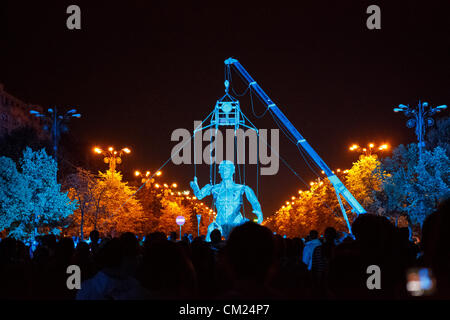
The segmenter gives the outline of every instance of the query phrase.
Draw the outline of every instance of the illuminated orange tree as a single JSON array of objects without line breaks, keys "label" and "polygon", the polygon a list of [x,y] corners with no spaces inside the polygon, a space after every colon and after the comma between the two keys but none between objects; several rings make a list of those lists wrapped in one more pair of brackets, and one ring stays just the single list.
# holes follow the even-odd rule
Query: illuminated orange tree
[{"label": "illuminated orange tree", "polygon": [[141,205],[134,195],[135,189],[129,186],[127,182],[122,181],[122,176],[120,172],[113,172],[109,170],[104,173],[99,171],[99,175],[92,183],[92,187],[83,190],[85,183],[78,185],[73,185],[69,193],[74,199],[79,199],[81,194],[86,203],[81,208],[84,208],[84,212],[79,208],[75,212],[72,218],[72,224],[67,233],[72,234],[74,233],[78,235],[83,221],[84,234],[86,234],[95,229],[105,235],[109,234],[113,235],[129,231],[133,232],[139,235],[144,235],[146,226],[148,222]]},{"label": "illuminated orange tree", "polygon": [[[306,236],[310,230],[314,229],[322,233],[326,227],[333,227],[338,230],[343,231],[348,231],[333,187],[326,178],[319,178],[316,182],[311,182],[309,190],[303,191],[300,190],[298,196],[293,196],[271,217],[267,219],[263,224],[270,228],[276,233],[290,237]],[[362,155],[357,162],[354,163],[351,169],[342,171],[338,169],[336,173],[359,202],[365,207],[370,207],[373,203],[373,192],[380,189],[381,182],[381,178],[377,170],[380,163],[376,155]],[[356,217],[348,210],[346,210],[350,220]]]}]

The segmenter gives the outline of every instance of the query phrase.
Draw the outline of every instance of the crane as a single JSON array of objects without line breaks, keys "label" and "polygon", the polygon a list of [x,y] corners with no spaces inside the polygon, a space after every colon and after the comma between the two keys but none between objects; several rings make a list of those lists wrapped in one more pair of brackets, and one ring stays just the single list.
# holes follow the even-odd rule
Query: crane
[{"label": "crane", "polygon": [[332,171],[317,153],[278,107],[268,96],[255,80],[250,75],[237,59],[229,58],[224,62],[227,67],[234,67],[234,68],[244,80],[251,89],[256,93],[258,97],[265,105],[276,119],[278,119],[294,138],[297,146],[300,146],[305,151],[318,167],[322,169],[333,186],[343,215],[350,233],[352,233],[350,223],[344,206],[340,196],[342,196],[352,208],[352,212],[356,213],[357,215],[367,213],[361,205],[335,174]]}]

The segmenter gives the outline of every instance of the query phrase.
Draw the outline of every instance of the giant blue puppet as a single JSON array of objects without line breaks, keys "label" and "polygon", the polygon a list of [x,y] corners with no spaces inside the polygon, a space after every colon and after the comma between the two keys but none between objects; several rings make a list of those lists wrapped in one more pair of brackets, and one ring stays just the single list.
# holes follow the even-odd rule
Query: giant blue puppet
[{"label": "giant blue puppet", "polygon": [[217,210],[217,215],[215,220],[208,227],[206,240],[210,242],[210,234],[214,229],[218,229],[227,238],[232,228],[247,221],[242,215],[240,211],[243,203],[243,195],[245,194],[252,207],[254,213],[257,217],[259,223],[263,222],[263,216],[261,206],[253,190],[248,186],[235,183],[233,179],[235,168],[234,163],[228,160],[223,160],[219,166],[219,173],[222,179],[221,183],[215,184],[208,184],[200,189],[195,176],[190,185],[195,195],[198,199],[202,199],[207,196],[212,195],[215,206]]}]

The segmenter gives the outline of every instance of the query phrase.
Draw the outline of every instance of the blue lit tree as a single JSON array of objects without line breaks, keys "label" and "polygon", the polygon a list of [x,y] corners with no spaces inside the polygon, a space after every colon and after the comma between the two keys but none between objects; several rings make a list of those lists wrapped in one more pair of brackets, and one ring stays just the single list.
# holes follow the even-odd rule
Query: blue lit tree
[{"label": "blue lit tree", "polygon": [[446,117],[437,120],[435,126],[428,131],[427,138],[427,145],[430,149],[434,149],[435,147],[439,146],[445,150],[447,157],[450,157],[450,117]]},{"label": "blue lit tree", "polygon": [[391,158],[384,159],[381,167],[383,180],[382,191],[375,193],[376,198],[387,214],[391,213],[406,214],[409,220],[412,224],[422,224],[426,217],[436,209],[440,201],[450,196],[450,161],[441,147],[437,147],[433,150],[423,152],[421,157],[419,157],[417,144],[411,144],[406,147],[402,145],[395,149]]},{"label": "blue lit tree", "polygon": [[1,230],[9,229],[9,234],[17,239],[28,240],[42,233],[52,233],[59,234],[61,226],[63,228],[67,217],[72,214],[77,207],[76,201],[71,201],[67,194],[61,191],[61,186],[57,182],[57,162],[50,156],[48,156],[44,149],[34,152],[30,148],[26,148],[20,161],[21,172],[16,172],[14,163],[9,158],[2,158],[2,164],[6,164],[0,166],[0,176],[3,180],[9,182],[2,186],[2,191],[0,200]]},{"label": "blue lit tree", "polygon": [[0,157],[0,231],[11,228],[12,226],[17,225],[26,213],[30,212],[31,192],[23,175],[18,172],[14,161],[7,157]]}]

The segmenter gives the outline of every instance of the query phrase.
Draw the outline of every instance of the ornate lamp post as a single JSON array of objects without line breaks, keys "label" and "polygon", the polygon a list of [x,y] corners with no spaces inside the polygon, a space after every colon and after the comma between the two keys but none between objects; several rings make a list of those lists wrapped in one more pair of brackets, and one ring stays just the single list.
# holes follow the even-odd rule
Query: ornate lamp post
[{"label": "ornate lamp post", "polygon": [[[137,169],[134,173],[134,176],[137,178],[141,178],[141,183],[146,183],[146,187],[150,187],[151,185],[155,180],[153,177],[150,181],[149,179],[152,177],[151,172],[152,171],[145,171],[145,173],[138,170]],[[162,175],[162,171],[159,171],[152,175],[158,177]],[[148,182],[150,183],[147,183]]]},{"label": "ornate lamp post", "polygon": [[417,137],[419,150],[419,156],[420,156],[425,145],[424,139],[427,125],[429,127],[434,126],[434,120],[431,116],[447,108],[447,105],[441,105],[433,108],[429,106],[428,102],[421,102],[420,99],[418,105],[415,107],[411,107],[408,105],[399,104],[398,107],[394,108],[394,112],[402,112],[409,118],[406,124],[409,129],[415,127],[415,132]]},{"label": "ornate lamp post", "polygon": [[131,151],[130,149],[125,147],[118,151],[116,151],[113,147],[109,147],[106,151],[100,148],[96,147],[92,150],[98,154],[102,154],[104,157],[104,162],[108,164],[109,164],[109,170],[114,173],[117,165],[122,163],[122,158],[121,158],[124,153],[128,155]]},{"label": "ornate lamp post", "polygon": [[43,129],[51,130],[52,139],[53,147],[53,158],[57,159],[58,150],[58,146],[60,138],[61,132],[68,132],[67,122],[72,118],[81,118],[81,114],[77,113],[77,109],[72,109],[68,111],[64,114],[58,114],[56,106],[54,109],[50,108],[47,110],[49,115],[45,115],[39,112],[40,111],[31,110],[30,113],[31,114],[38,118],[42,118],[46,123]]},{"label": "ornate lamp post", "polygon": [[359,145],[355,144],[349,147],[350,152],[351,151],[358,152],[367,156],[369,156],[379,151],[384,151],[389,149],[389,145],[387,144],[383,144],[379,146],[377,146],[373,143],[370,143],[366,146],[368,147],[360,147]]}]

